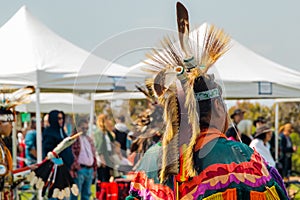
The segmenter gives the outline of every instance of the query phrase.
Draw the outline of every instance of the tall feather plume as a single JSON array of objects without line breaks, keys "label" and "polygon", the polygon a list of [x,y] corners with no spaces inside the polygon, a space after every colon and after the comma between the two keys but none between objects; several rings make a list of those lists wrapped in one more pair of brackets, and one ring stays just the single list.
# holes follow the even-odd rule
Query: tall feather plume
[{"label": "tall feather plume", "polygon": [[205,67],[202,73],[206,73],[211,66],[224,54],[226,53],[229,48],[230,38],[222,29],[219,29],[213,25],[212,25],[206,30],[205,39],[203,44],[203,48],[200,61],[199,66],[203,66]]},{"label": "tall feather plume", "polygon": [[181,48],[185,55],[185,58],[189,58],[193,57],[193,54],[191,52],[190,44],[189,39],[189,18],[187,9],[179,2],[178,1],[176,5],[177,15],[177,23],[179,38]]}]

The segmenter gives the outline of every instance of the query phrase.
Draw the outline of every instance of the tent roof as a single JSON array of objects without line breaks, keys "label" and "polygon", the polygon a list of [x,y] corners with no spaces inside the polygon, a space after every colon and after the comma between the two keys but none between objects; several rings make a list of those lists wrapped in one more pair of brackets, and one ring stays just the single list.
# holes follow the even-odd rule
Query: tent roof
[{"label": "tent roof", "polygon": [[292,102],[300,102],[300,98],[284,98],[282,99],[275,99],[276,104],[277,103]]},{"label": "tent roof", "polygon": [[[40,96],[40,109],[42,113],[47,113],[55,109],[64,111],[66,113],[88,113],[90,112],[90,108],[91,102],[88,100],[77,95],[70,93],[41,93]],[[32,95],[31,96],[31,102],[28,104],[23,104],[16,107],[16,110],[20,112],[36,112],[36,95],[34,94]]]},{"label": "tent roof", "polygon": [[92,55],[88,52],[76,46],[59,36],[49,29],[38,20],[23,6],[16,14],[1,27],[0,32],[0,55],[1,53],[0,65],[3,70],[0,75],[0,84],[25,85],[33,85],[42,88],[73,88],[75,84],[80,85],[82,76],[85,88],[95,89],[95,84],[102,82],[110,85],[110,89],[113,81],[106,76],[123,76],[127,73],[127,68]]},{"label": "tent roof", "polygon": [[[214,73],[216,78],[223,88],[224,97],[229,99],[232,98],[281,98],[300,97],[300,72],[284,67],[257,54],[240,44],[236,41],[232,39],[231,47],[225,55],[219,59],[209,71],[209,73]],[[138,75],[146,74],[140,69],[146,66],[142,63],[138,63],[130,68],[130,73]],[[200,41],[204,39],[205,28],[209,25],[205,23],[191,33],[193,35],[198,34]]]},{"label": "tent roof", "polygon": [[137,99],[146,99],[146,96],[141,92],[103,92],[105,93],[100,93],[94,94],[93,98],[91,99],[96,100],[114,100]]}]

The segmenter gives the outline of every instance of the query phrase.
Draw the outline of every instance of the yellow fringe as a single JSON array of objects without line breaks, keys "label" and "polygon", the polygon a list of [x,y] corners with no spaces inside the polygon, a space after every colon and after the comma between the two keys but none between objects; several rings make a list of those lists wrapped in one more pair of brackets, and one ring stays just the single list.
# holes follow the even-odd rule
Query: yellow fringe
[{"label": "yellow fringe", "polygon": [[189,144],[186,150],[184,158],[187,159],[183,162],[184,164],[184,169],[186,169],[187,176],[192,177],[196,175],[197,174],[194,168],[193,156],[193,152],[196,141],[200,133],[199,117],[197,111],[197,103],[194,94],[194,89],[193,85],[195,80],[191,80],[185,84],[186,96],[185,107],[189,108],[188,109],[189,123],[191,125],[192,129],[192,136],[190,140]]},{"label": "yellow fringe", "polygon": [[219,192],[203,199],[204,200],[237,200],[237,195],[236,188],[231,188],[233,189],[227,189],[227,190],[223,192]]},{"label": "yellow fringe", "polygon": [[[177,138],[174,136],[178,134],[179,126],[178,117],[179,113],[178,112],[176,94],[170,92],[169,94],[164,94],[169,96],[165,99],[164,104],[164,119],[166,123],[165,133],[163,134],[162,145],[163,154],[162,157],[162,168],[160,172],[160,182],[163,182],[166,178],[166,174],[168,173],[167,168],[170,164],[171,163],[167,163],[167,158],[171,156],[169,153],[172,154],[172,157],[179,155],[179,152],[169,152],[168,149],[173,147],[168,147],[169,143],[170,144],[171,140]],[[177,146],[175,151],[179,151]],[[176,159],[174,162],[178,162]],[[179,164],[175,163],[175,166]]]}]

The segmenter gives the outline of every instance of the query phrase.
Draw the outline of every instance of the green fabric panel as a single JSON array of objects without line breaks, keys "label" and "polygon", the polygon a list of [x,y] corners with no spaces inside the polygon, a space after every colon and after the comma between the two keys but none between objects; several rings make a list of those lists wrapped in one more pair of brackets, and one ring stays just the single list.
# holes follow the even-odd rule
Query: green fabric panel
[{"label": "green fabric panel", "polygon": [[201,149],[194,154],[196,166],[195,167],[198,173],[199,173],[211,165],[214,164],[218,163],[223,164],[229,164],[233,162],[237,163],[246,162],[250,161],[250,159],[253,153],[253,150],[243,143],[227,140],[224,138],[220,138],[213,140],[207,144]]}]

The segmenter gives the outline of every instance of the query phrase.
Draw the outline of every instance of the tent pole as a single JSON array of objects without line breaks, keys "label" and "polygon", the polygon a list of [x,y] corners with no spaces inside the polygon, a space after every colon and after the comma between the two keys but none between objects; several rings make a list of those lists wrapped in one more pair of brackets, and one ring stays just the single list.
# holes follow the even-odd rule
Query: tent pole
[{"label": "tent pole", "polygon": [[[17,144],[18,146],[17,142],[18,138],[17,135],[17,131],[16,124],[17,126],[16,120],[14,123],[13,121],[12,137],[12,153],[13,157],[12,155],[13,161],[13,169],[16,169],[17,167]],[[25,149],[24,150],[25,152]]]},{"label": "tent pole", "polygon": [[95,106],[94,93],[91,93],[90,96],[91,103],[90,112],[89,128],[89,134],[91,137],[94,133],[93,134],[94,129],[93,131],[94,118]]},{"label": "tent pole", "polygon": [[[38,87],[35,88],[36,98],[36,136],[37,154],[37,163],[40,163],[42,160],[42,139],[41,122],[40,104],[40,88]],[[38,193],[38,199],[40,200],[44,199],[42,197],[42,190],[39,190]]]},{"label": "tent pole", "polygon": [[38,87],[35,88],[36,98],[36,129],[37,135],[36,133],[37,156],[37,163],[40,163],[42,160],[42,139],[41,124],[42,120],[41,122],[40,104],[40,88]]},{"label": "tent pole", "polygon": [[279,103],[277,102],[275,102],[275,160],[277,164],[278,160],[278,151],[279,143],[278,145],[279,141],[278,129],[279,127],[278,128],[279,125]]}]

